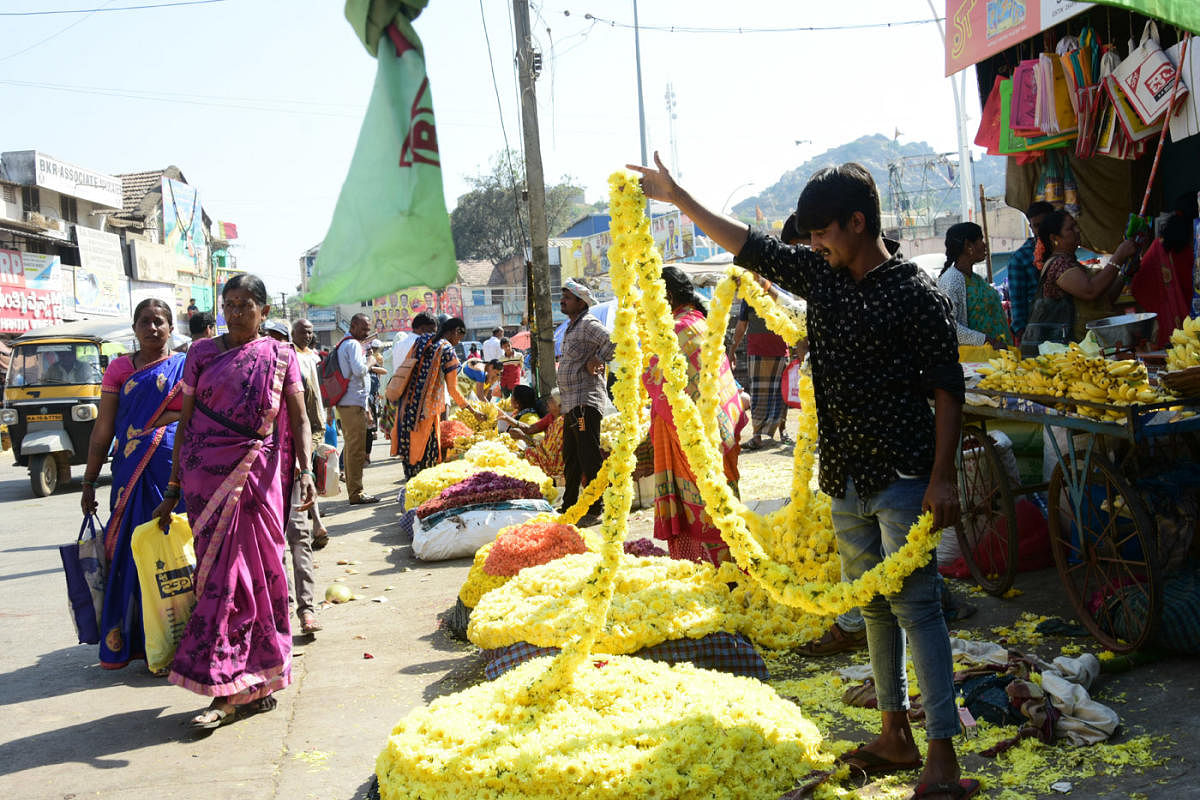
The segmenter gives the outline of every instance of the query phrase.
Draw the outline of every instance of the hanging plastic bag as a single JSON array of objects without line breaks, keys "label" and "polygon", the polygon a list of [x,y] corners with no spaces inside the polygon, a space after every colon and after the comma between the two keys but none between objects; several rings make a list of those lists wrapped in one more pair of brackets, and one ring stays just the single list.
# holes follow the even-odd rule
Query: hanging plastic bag
[{"label": "hanging plastic bag", "polygon": [[[1130,49],[1130,55],[1117,66],[1113,76],[1127,99],[1131,109],[1145,126],[1149,126],[1162,121],[1170,106],[1179,72],[1161,49],[1156,23],[1148,19],[1139,43]],[[1187,89],[1181,86],[1176,98],[1179,102],[1186,97]]]},{"label": "hanging plastic bag", "polygon": [[789,407],[798,409],[803,407],[799,389],[800,383],[800,374],[802,362],[798,359],[793,359],[785,369],[781,381],[781,389],[784,402]]},{"label": "hanging plastic bag", "polygon": [[156,518],[136,527],[132,533],[131,545],[141,590],[147,665],[151,672],[160,673],[169,667],[195,603],[193,576],[196,563],[190,526],[186,516],[172,513],[170,527],[164,532]]},{"label": "hanging plastic bag", "polygon": [[[77,540],[59,548],[68,590],[69,605],[79,644],[98,644],[100,640],[99,629],[100,614],[103,607],[105,579],[107,568],[103,542],[97,531],[97,517],[89,514],[83,521]],[[105,526],[99,525],[101,532]]]}]

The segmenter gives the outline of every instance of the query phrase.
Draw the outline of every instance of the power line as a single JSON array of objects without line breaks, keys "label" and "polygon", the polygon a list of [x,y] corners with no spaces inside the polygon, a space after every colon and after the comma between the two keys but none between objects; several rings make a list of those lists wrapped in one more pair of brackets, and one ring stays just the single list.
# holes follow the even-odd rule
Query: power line
[{"label": "power line", "polygon": [[10,16],[14,17],[77,14],[90,14],[94,13],[150,9],[185,6],[202,5],[223,2],[227,0],[180,0],[176,2],[170,2],[150,4],[114,7],[107,6],[85,9],[68,9],[21,11],[12,11],[0,12],[0,16]]},{"label": "power line", "polygon": [[492,77],[494,93],[496,99],[502,134],[505,146],[504,155],[508,165],[509,182],[513,197],[516,222],[515,230],[516,238],[521,244],[524,253],[525,239],[522,226],[520,201],[517,190],[515,179],[515,168],[512,163],[512,153],[507,135],[501,99],[494,64],[494,59],[486,19],[483,0],[479,0],[481,18],[488,55],[489,67]]},{"label": "power line", "polygon": [[[885,22],[819,26],[773,27],[704,27],[680,25],[653,25],[641,24],[637,26],[639,30],[674,33],[711,34],[733,34],[778,33],[829,31],[887,28],[927,24],[934,22],[941,22],[945,18],[928,18],[924,19]],[[583,18],[619,28],[632,29],[636,27],[631,23],[624,23],[585,13]]]},{"label": "power line", "polygon": [[111,5],[114,0],[107,0],[104,5],[97,9],[87,12],[79,19],[69,24],[47,37],[23,49],[2,57],[0,57],[0,62],[6,61],[31,51],[45,43],[57,37],[90,18],[95,13]]}]

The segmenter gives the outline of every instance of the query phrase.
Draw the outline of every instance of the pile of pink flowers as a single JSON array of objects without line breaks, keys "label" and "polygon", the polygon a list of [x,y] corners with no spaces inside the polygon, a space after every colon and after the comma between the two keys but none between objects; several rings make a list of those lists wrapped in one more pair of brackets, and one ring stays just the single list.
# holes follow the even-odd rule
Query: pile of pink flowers
[{"label": "pile of pink flowers", "polygon": [[490,471],[481,471],[444,489],[435,497],[419,505],[416,511],[417,517],[423,520],[433,514],[451,509],[480,504],[502,502],[520,499],[542,499],[542,492],[536,483],[503,475]]},{"label": "pile of pink flowers", "polygon": [[485,572],[494,576],[514,576],[523,568],[547,563],[568,554],[585,553],[587,549],[581,535],[573,525],[547,522],[531,522],[508,528],[499,535],[491,547],[483,567]]},{"label": "pile of pink flowers", "polygon": [[455,446],[455,441],[460,438],[472,436],[473,432],[469,426],[459,420],[451,419],[440,424],[439,429],[440,446],[443,452],[447,451]]}]

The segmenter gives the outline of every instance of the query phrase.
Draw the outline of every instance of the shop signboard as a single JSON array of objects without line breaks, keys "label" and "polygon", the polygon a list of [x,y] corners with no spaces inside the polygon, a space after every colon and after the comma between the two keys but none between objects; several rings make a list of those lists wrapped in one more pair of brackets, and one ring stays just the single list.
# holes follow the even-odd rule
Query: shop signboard
[{"label": "shop signboard", "polygon": [[336,326],[336,309],[332,308],[309,308],[304,317],[313,325],[314,331],[328,331],[333,330]]},{"label": "shop signboard", "polygon": [[134,278],[139,281],[174,284],[178,279],[178,258],[166,246],[152,242],[147,239],[140,239],[129,238],[130,259]]},{"label": "shop signboard", "polygon": [[651,234],[664,262],[678,261],[690,257],[693,253],[694,230],[689,219],[683,217],[678,210],[652,218],[651,227]]},{"label": "shop signboard", "polygon": [[120,178],[84,168],[55,158],[44,153],[30,150],[5,152],[3,156],[8,179],[23,185],[34,185],[68,196],[83,199],[104,207],[116,209],[122,208],[122,184]]},{"label": "shop signboard", "polygon": [[472,330],[499,327],[503,325],[502,305],[498,304],[482,305],[470,306],[464,309],[464,321],[468,329]]},{"label": "shop signboard", "polygon": [[1085,11],[1095,3],[1072,0],[946,0],[945,71],[948,76],[1028,39],[1035,35]]},{"label": "shop signboard", "polygon": [[129,279],[106,272],[94,272],[82,267],[76,267],[74,273],[75,310],[78,314],[88,316],[101,316],[124,317],[130,316],[131,310],[129,302]]},{"label": "shop signboard", "polygon": [[179,267],[200,276],[208,275],[208,251],[204,235],[202,207],[196,190],[188,184],[164,177],[162,183],[163,241],[168,250],[176,256]]},{"label": "shop signboard", "polygon": [[40,282],[35,278],[32,282],[27,280],[24,254],[18,251],[0,249],[0,332],[11,333],[20,333],[57,324],[62,321],[62,291],[38,287]]},{"label": "shop signboard", "polygon": [[136,280],[131,280],[130,285],[130,296],[131,304],[134,308],[143,301],[150,298],[158,299],[166,303],[170,306],[174,306],[175,298],[174,285],[166,283]]}]

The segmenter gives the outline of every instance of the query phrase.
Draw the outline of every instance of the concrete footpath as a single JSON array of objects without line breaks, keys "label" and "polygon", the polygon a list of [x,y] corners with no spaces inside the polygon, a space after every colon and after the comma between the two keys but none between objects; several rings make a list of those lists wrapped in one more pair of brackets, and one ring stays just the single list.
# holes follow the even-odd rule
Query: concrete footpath
[{"label": "concrete footpath", "polygon": [[[80,519],[78,479],[66,492],[44,499],[32,499],[26,472],[13,466],[4,452],[0,476],[0,796],[27,798],[188,798],[235,799],[364,797],[377,757],[391,728],[408,710],[458,686],[455,668],[475,669],[467,646],[439,632],[437,615],[451,606],[470,564],[465,560],[428,565],[414,560],[397,529],[396,481],[403,473],[392,459],[367,468],[365,486],[385,498],[378,506],[349,506],[343,498],[325,503],[331,543],[316,555],[318,595],[338,577],[365,599],[323,609],[318,617],[326,629],[314,637],[295,636],[293,684],[280,694],[277,709],[198,736],[185,725],[208,701],[149,674],[141,661],[115,672],[99,668],[96,647],[75,644],[57,546],[75,537]],[[107,509],[107,477],[97,500]]]}]

